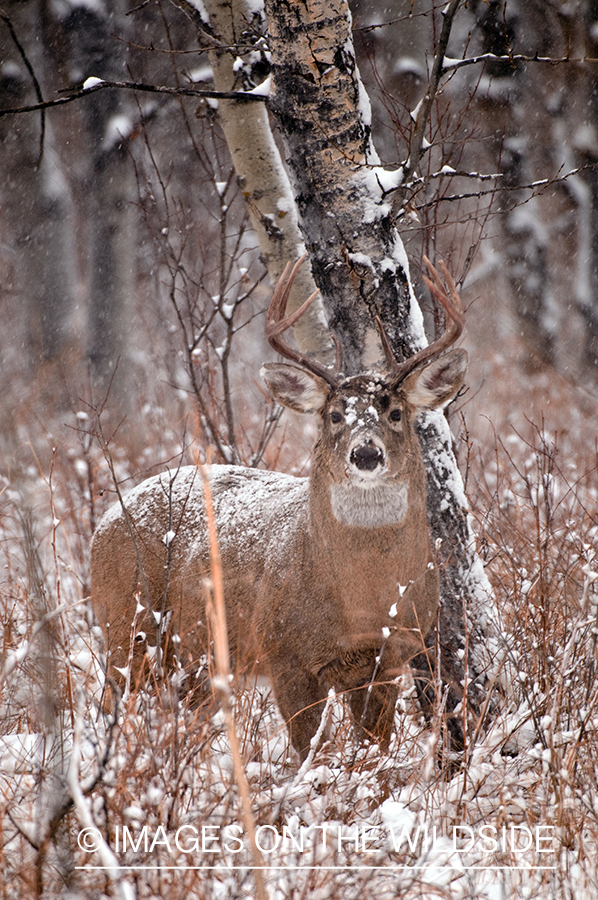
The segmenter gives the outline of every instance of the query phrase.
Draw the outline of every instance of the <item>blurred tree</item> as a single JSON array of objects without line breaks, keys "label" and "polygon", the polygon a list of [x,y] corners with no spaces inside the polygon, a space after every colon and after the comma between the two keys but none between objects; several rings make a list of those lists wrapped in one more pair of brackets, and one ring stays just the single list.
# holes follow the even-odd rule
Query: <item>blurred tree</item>
[{"label": "blurred tree", "polygon": [[[136,110],[132,98],[121,91],[104,91],[91,97],[81,108],[82,115],[80,140],[84,169],[81,173],[86,214],[90,223],[86,245],[87,269],[87,351],[95,384],[104,390],[119,371],[114,387],[121,389],[127,384],[127,350],[134,325],[134,303],[137,241],[135,201],[136,197],[135,174],[128,150],[128,140],[134,130]],[[67,54],[70,83],[84,83],[87,78],[93,77],[108,80],[120,80],[126,70],[127,48],[124,39],[127,33],[126,4],[120,0],[105,0],[94,5],[73,3],[59,23]]]},{"label": "blurred tree", "polygon": [[[76,275],[73,233],[74,225],[71,187],[62,166],[55,131],[44,114],[0,119],[0,157],[3,176],[0,188],[2,203],[2,241],[6,254],[11,247],[5,291],[17,296],[25,314],[28,358],[37,362],[54,358],[65,349],[72,337],[72,318],[75,302]],[[42,99],[40,81],[47,88],[57,86],[51,63],[54,36],[48,19],[41,16],[38,4],[13,2],[4,6],[9,15],[2,15],[0,21],[0,109],[19,106],[33,95]]]},{"label": "blurred tree", "polygon": [[[59,359],[63,353],[76,351],[82,340],[75,330],[82,317],[75,317],[80,283],[85,284],[86,342],[94,382],[104,391],[121,357],[124,370],[128,330],[132,328],[131,299],[135,290],[135,176],[127,150],[127,140],[133,127],[130,98],[117,91],[91,96],[86,104],[48,124],[46,113],[1,120],[0,158],[6,176],[1,186],[7,244],[14,246],[14,285],[8,287],[25,300],[27,341],[32,361]],[[57,90],[93,75],[106,79],[123,77],[126,45],[114,39],[126,21],[124,6],[116,0],[91,5],[74,2],[56,6],[33,0],[7,3],[0,27],[0,109],[54,96]]]}]

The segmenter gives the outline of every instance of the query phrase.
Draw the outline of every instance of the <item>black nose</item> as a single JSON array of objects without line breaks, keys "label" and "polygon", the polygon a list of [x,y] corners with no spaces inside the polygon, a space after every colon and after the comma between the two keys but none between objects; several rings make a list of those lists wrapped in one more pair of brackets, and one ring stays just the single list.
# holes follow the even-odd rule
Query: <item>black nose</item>
[{"label": "black nose", "polygon": [[369,441],[356,447],[351,451],[350,457],[350,461],[357,469],[365,471],[372,471],[384,463],[384,454],[380,448],[375,445],[372,441]]}]

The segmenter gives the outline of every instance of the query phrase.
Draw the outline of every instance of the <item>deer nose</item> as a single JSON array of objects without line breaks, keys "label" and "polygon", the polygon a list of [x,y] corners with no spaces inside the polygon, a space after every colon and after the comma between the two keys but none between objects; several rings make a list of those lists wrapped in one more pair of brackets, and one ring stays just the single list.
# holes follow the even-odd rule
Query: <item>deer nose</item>
[{"label": "deer nose", "polygon": [[353,448],[350,454],[350,461],[358,470],[371,472],[384,464],[384,452],[372,441],[370,440]]}]

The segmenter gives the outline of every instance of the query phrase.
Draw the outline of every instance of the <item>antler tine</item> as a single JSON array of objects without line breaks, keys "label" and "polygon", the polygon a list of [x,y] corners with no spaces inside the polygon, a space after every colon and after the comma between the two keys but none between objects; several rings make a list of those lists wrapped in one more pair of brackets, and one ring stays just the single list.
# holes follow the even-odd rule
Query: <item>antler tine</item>
[{"label": "antler tine", "polygon": [[378,329],[388,368],[391,373],[397,369],[398,364],[380,318],[378,315],[375,318],[376,325]]},{"label": "antler tine", "polygon": [[422,257],[432,278],[422,275],[426,285],[434,297],[442,306],[446,313],[447,323],[445,332],[436,340],[403,362],[397,363],[380,321],[376,321],[381,334],[383,347],[391,375],[399,381],[419,366],[439,356],[453,344],[463,332],[465,322],[461,299],[453,278],[444,262],[440,260],[438,264],[449,290],[450,300],[437,270],[426,256]]},{"label": "antler tine", "polygon": [[285,317],[286,307],[293,283],[299,268],[308,254],[304,253],[294,265],[288,262],[275,288],[266,316],[265,334],[270,346],[283,357],[297,363],[314,374],[322,378],[331,386],[335,386],[339,379],[336,371],[340,363],[339,343],[334,339],[337,352],[336,356],[337,364],[334,372],[313,359],[288,345],[282,336],[285,331],[296,323],[311,305],[319,293],[318,289],[294,312]]}]

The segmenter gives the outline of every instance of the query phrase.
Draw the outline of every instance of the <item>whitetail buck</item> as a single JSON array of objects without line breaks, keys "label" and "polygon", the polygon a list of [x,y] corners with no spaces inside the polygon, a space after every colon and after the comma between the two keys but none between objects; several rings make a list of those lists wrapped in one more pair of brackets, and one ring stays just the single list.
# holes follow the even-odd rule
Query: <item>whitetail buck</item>
[{"label": "whitetail buck", "polygon": [[[397,689],[394,681],[409,660],[422,651],[425,638],[434,623],[439,601],[439,578],[431,548],[426,517],[426,478],[414,422],[419,410],[438,408],[454,397],[463,381],[468,357],[463,349],[445,352],[463,330],[461,299],[445,266],[441,265],[450,300],[435,269],[428,263],[433,280],[426,283],[447,312],[448,325],[442,337],[401,364],[397,363],[379,324],[389,372],[345,378],[288,346],[282,336],[309,304],[285,319],[286,302],[301,259],[289,273],[289,265],[276,287],[268,313],[266,332],[272,347],[296,364],[267,363],[261,371],[272,397],[295,411],[319,415],[319,435],[314,448],[309,479],[233,466],[212,466],[210,477],[222,565],[231,654],[239,671],[267,673],[296,751],[304,758],[317,727],[329,688],[346,693],[355,721],[385,747],[391,736]],[[205,579],[210,573],[202,475],[192,465],[145,480],[106,513],[94,537],[92,547],[92,599],[105,633],[110,672],[118,679],[127,666],[134,680],[142,674],[142,660],[161,653],[164,668],[177,671],[181,689],[199,695],[207,688],[205,659],[210,641],[205,602]]]}]

